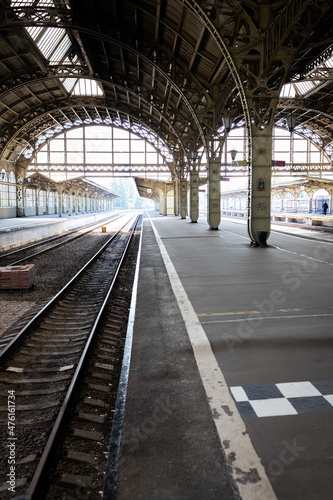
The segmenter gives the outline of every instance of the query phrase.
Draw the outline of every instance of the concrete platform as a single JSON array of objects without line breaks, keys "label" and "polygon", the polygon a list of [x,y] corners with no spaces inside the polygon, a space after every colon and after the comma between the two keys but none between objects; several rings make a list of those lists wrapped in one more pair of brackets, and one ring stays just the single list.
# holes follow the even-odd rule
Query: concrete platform
[{"label": "concrete platform", "polygon": [[117,213],[116,210],[111,212],[101,212],[73,215],[64,214],[60,218],[58,214],[52,215],[33,216],[7,219],[0,219],[0,251],[3,252],[25,244],[29,244],[59,235],[71,230],[81,227],[86,224],[96,222]]},{"label": "concrete platform", "polygon": [[209,231],[203,218],[196,225],[176,217],[155,217],[144,221],[143,241],[131,364],[123,433],[123,447],[119,465],[118,500],[173,500],[276,499],[282,500],[331,499],[333,484],[332,466],[333,446],[332,426],[333,410],[333,309],[332,305],[333,235],[307,235],[305,228],[299,236],[290,227],[271,234],[268,248],[250,248],[245,224],[222,220],[220,231]]}]

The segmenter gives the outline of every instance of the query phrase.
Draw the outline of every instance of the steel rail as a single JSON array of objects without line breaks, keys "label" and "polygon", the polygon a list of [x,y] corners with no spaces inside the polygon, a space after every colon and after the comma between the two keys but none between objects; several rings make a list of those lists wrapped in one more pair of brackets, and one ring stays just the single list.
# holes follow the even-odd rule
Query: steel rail
[{"label": "steel rail", "polygon": [[65,420],[81,374],[87,360],[87,355],[94,338],[104,312],[107,305],[122,266],[125,257],[137,226],[140,216],[137,216],[136,220],[129,236],[112,281],[99,312],[96,318],[77,366],[71,382],[47,442],[27,492],[24,497],[27,500],[33,500],[41,498],[41,492],[45,475],[47,474],[52,457],[52,452],[56,446],[60,431],[63,427]]},{"label": "steel rail", "polygon": [[0,363],[12,355],[15,348],[22,342],[33,327],[37,326],[39,322],[43,319],[45,315],[68,290],[81,276],[88,267],[93,264],[120,232],[128,223],[128,221],[107,240],[104,244],[74,276],[70,280],[33,318],[27,323],[7,345],[0,353]]}]

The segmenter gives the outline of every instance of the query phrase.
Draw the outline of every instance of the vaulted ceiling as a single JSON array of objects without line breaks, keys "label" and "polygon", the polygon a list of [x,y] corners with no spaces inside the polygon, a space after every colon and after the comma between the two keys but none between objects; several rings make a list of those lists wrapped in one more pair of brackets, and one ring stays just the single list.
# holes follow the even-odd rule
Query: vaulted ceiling
[{"label": "vaulted ceiling", "polygon": [[232,114],[234,126],[245,124],[246,119],[263,124],[267,119],[267,102],[274,102],[274,122],[286,127],[285,118],[292,111],[297,117],[297,128],[320,136],[322,148],[329,148],[333,138],[333,73],[331,61],[333,54],[333,8],[331,0],[95,0],[0,0],[0,156],[2,160],[16,161],[26,147],[34,151],[41,145],[37,138],[42,132],[50,138],[69,127],[101,123],[118,125],[128,128],[135,123],[158,134],[173,153],[186,154],[195,147],[204,145],[208,138],[222,127],[222,115]]}]

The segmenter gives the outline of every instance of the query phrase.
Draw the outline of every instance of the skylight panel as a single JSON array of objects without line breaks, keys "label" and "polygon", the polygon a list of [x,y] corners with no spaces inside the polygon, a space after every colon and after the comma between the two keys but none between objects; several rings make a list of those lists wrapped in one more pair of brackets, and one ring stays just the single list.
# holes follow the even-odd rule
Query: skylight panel
[{"label": "skylight panel", "polygon": [[64,57],[68,52],[72,45],[70,40],[67,34],[65,36],[57,47],[55,51],[53,53],[50,59],[50,64],[55,64],[59,63],[63,61]]},{"label": "skylight panel", "polygon": [[67,79],[62,79],[60,80],[62,84],[65,88],[68,93],[71,93],[74,87],[78,80],[73,78],[65,78]]},{"label": "skylight panel", "polygon": [[62,39],[66,34],[65,30],[61,28],[48,28],[45,32],[41,38],[37,43],[38,48],[46,59],[49,59],[51,55],[54,51]]},{"label": "skylight panel", "polygon": [[44,29],[43,27],[26,27],[26,29],[29,34],[34,41],[38,40],[37,39]]},{"label": "skylight panel", "polygon": [[[11,3],[11,7],[23,7],[32,6],[37,3],[36,2],[35,0],[28,0],[24,1],[20,0],[12,0]],[[52,0],[39,0],[38,5],[40,7],[50,7],[54,6],[54,1]]]},{"label": "skylight panel", "polygon": [[72,92],[72,95],[99,96],[103,96],[103,92],[100,86],[95,80],[89,79],[81,79],[79,80],[78,80]]},{"label": "skylight panel", "polygon": [[312,82],[298,82],[300,83],[295,83],[295,87],[300,91],[300,94],[304,94],[313,88],[313,86]]},{"label": "skylight panel", "polygon": [[[78,56],[75,50],[71,50],[73,47],[71,40],[66,30],[62,28],[48,27],[50,28],[35,26],[37,27],[25,27],[26,30],[44,57],[50,65],[65,64],[70,66],[75,65],[82,65]],[[11,2],[13,7],[29,6],[40,7],[54,7],[54,0],[37,1],[23,2]]]},{"label": "skylight panel", "polygon": [[333,66],[333,56],[331,57],[326,61],[325,62],[325,66],[329,68],[332,68]]}]

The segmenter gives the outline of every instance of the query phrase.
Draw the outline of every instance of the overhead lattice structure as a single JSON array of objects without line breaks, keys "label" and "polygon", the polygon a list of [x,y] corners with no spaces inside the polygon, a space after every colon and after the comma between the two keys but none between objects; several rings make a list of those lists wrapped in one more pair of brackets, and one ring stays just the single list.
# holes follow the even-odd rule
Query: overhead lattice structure
[{"label": "overhead lattice structure", "polygon": [[[332,71],[333,37],[331,1],[308,1],[262,2],[225,0],[204,2],[168,0],[154,2],[90,0],[2,0],[1,5],[0,83],[1,97],[0,117],[1,153],[3,159],[16,160],[25,145],[35,148],[38,135],[57,126],[63,129],[89,122],[110,124],[115,121],[126,124],[140,122],[160,136],[172,151],[188,151],[204,143],[222,124],[221,118],[225,112],[232,113],[234,125],[245,123],[247,111],[251,119],[266,121],[263,109],[267,104],[267,95],[284,83],[293,88],[281,93],[275,120],[282,124],[286,113],[296,113],[298,130],[304,125],[319,136],[324,147],[332,141]],[[251,111],[245,101],[249,88],[256,103]],[[284,60],[286,51],[294,53],[292,63],[287,65]],[[263,45],[265,72],[257,44]],[[266,36],[260,40],[260,34],[265,28]]]},{"label": "overhead lattice structure", "polygon": [[[282,0],[277,1],[241,0],[142,0],[1,0],[0,77],[0,159],[25,168],[42,143],[39,138],[42,134],[48,140],[67,129],[91,123],[122,126],[127,129],[138,125],[158,137],[175,161],[168,164],[171,171],[177,174],[176,163],[182,160],[188,170],[192,151],[202,148],[212,163],[221,156],[213,141],[224,131],[222,117],[230,116],[233,126],[247,126],[249,141],[248,155],[251,197],[258,178],[267,178],[260,166],[271,162],[271,150],[261,144],[270,136],[274,123],[287,128],[286,117],[292,113],[297,120],[295,130],[313,139],[328,155],[332,155],[332,94],[333,8],[331,0]],[[267,212],[267,202],[251,200],[250,208],[257,207]],[[212,181],[215,170],[213,165],[208,175]]]}]

